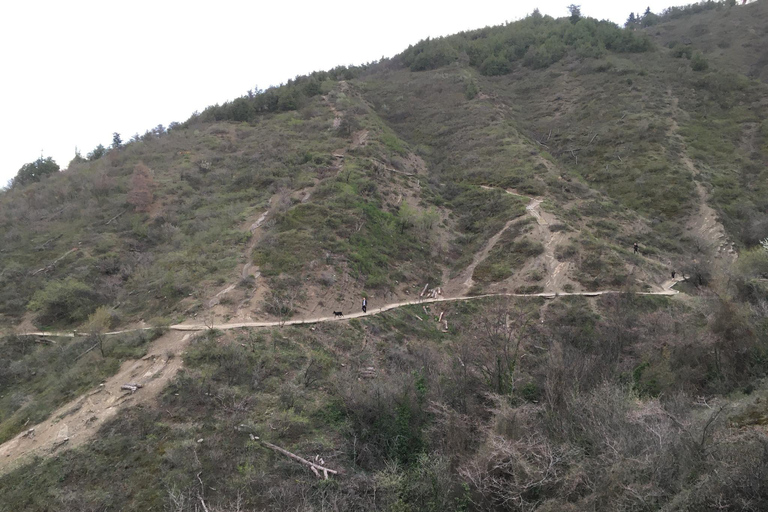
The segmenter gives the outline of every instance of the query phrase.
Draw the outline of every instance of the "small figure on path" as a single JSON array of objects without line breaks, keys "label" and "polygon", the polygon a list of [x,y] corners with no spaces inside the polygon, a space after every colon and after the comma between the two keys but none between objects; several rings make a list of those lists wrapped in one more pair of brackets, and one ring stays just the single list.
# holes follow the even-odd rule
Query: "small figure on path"
[{"label": "small figure on path", "polygon": [[633,244],[634,254],[638,254],[639,250],[639,246],[637,242],[636,242]]},{"label": "small figure on path", "polygon": [[362,310],[365,314],[367,311],[367,298],[364,297],[362,301]]},{"label": "small figure on path", "polygon": [[672,269],[671,274],[672,279],[675,279],[676,273],[676,272],[677,271],[673,270]]}]

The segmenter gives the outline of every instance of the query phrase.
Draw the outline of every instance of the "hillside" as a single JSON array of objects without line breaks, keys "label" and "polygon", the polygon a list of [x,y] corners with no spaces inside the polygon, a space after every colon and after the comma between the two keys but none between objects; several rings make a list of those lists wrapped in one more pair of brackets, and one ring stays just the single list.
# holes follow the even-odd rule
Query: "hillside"
[{"label": "hillside", "polygon": [[[0,510],[67,510],[764,510],[768,505],[766,420],[768,329],[768,207],[768,91],[761,51],[768,0],[742,5],[712,2],[666,11],[626,28],[574,14],[557,20],[536,12],[524,20],[417,43],[389,60],[311,74],[207,109],[182,123],[157,128],[88,160],[78,157],[63,171],[0,192],[0,345]],[[308,468],[309,463],[339,471],[324,479]],[[296,462],[278,447],[311,461]]]},{"label": "hillside", "polygon": [[664,19],[665,23],[648,27],[647,32],[658,44],[668,47],[673,47],[677,45],[688,46],[701,52],[708,58],[716,61],[719,68],[744,75],[764,82],[768,81],[768,60],[763,50],[766,46],[768,34],[765,29],[768,18],[768,6],[763,2],[753,2],[738,9],[725,10],[715,7],[703,11],[694,16],[684,16],[684,11],[671,13]]}]

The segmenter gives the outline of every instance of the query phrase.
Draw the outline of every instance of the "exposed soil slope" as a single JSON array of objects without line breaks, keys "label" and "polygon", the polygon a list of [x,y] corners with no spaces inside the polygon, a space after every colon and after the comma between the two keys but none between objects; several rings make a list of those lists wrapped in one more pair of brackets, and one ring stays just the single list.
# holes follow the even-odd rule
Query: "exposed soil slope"
[{"label": "exposed soil slope", "polygon": [[[182,367],[181,355],[187,346],[192,334],[175,331],[170,331],[151,344],[148,354],[140,360],[126,361],[117,373],[93,390],[56,410],[48,419],[0,446],[0,473],[6,472],[36,456],[43,457],[53,455],[59,451],[80,446],[96,435],[101,426],[125,407],[153,401]],[[120,389],[125,384],[137,384],[143,386],[134,392]]]}]

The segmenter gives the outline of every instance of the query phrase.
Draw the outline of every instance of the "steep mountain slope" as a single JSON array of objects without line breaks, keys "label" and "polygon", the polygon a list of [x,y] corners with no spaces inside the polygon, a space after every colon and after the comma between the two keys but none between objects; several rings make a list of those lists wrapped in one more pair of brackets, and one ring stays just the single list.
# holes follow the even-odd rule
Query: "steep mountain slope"
[{"label": "steep mountain slope", "polygon": [[[0,312],[5,330],[78,329],[72,337],[8,335],[0,341],[6,355],[0,362],[0,510],[267,510],[761,510],[767,506],[765,376],[768,371],[768,251],[758,243],[768,236],[768,86],[744,75],[753,60],[728,57],[760,34],[739,30],[716,52],[703,39],[669,46],[691,26],[708,35],[728,20],[762,15],[766,4],[672,11],[644,32],[576,16],[556,20],[537,13],[519,22],[420,42],[397,56],[371,65],[320,72],[213,107],[168,130],[158,130],[89,162],[75,160],[65,172],[0,194]],[[340,471],[319,480],[305,461]],[[193,336],[163,329],[173,323],[204,331]],[[663,293],[676,284],[685,294],[641,295],[639,291]],[[370,316],[350,315],[367,298]],[[304,459],[285,458],[276,445]],[[158,330],[130,331],[148,323]],[[490,297],[441,301],[488,293]],[[110,328],[131,332],[109,337]],[[131,381],[144,388],[122,390]]]}]

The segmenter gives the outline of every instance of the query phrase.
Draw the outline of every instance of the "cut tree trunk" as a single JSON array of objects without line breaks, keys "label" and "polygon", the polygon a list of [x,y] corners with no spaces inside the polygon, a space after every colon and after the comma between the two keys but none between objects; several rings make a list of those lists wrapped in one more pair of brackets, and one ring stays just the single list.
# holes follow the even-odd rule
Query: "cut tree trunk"
[{"label": "cut tree trunk", "polygon": [[261,444],[268,448],[305,465],[311,469],[316,476],[320,477],[320,472],[322,472],[324,479],[328,479],[328,474],[339,475],[338,471],[314,463],[288,451],[280,447],[260,439],[256,436],[251,435],[253,440],[259,440]]}]

